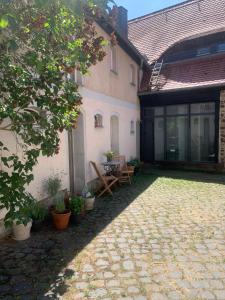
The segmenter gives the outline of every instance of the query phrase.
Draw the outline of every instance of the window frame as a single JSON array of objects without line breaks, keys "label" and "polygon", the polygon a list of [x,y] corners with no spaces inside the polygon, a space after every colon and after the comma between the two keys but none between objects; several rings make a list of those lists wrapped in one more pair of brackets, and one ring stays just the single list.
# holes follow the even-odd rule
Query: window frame
[{"label": "window frame", "polygon": [[118,74],[118,58],[117,49],[116,45],[111,45],[110,50],[110,71],[114,73],[114,74]]}]

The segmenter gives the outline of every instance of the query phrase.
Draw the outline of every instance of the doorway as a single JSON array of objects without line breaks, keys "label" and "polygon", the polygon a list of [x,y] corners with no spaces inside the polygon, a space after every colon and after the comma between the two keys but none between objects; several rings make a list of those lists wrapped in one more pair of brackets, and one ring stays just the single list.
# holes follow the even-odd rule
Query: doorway
[{"label": "doorway", "polygon": [[111,143],[111,151],[112,151],[117,154],[119,154],[119,120],[118,116],[114,115],[112,117],[111,115],[110,126]]},{"label": "doorway", "polygon": [[74,166],[74,189],[76,193],[81,193],[85,184],[85,160],[84,139],[84,117],[82,113],[80,113],[77,123],[77,128],[73,130],[73,146]]}]

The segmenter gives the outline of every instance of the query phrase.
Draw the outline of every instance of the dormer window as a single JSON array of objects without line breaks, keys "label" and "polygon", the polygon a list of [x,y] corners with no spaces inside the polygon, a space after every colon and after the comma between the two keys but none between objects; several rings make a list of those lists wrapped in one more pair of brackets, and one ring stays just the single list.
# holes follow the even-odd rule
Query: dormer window
[{"label": "dormer window", "polygon": [[136,71],[135,66],[131,64],[130,67],[130,84],[132,85],[136,85]]},{"label": "dormer window", "polygon": [[111,71],[117,74],[117,50],[116,46],[111,46],[111,50],[110,48],[111,52],[110,54],[111,64]]},{"label": "dormer window", "polygon": [[217,47],[217,52],[225,52],[225,43],[220,43]]},{"label": "dormer window", "polygon": [[94,117],[94,122],[95,128],[103,128],[103,118],[101,114],[96,114]]},{"label": "dormer window", "polygon": [[202,47],[204,48],[199,48],[197,51],[197,56],[202,56],[210,54],[210,48],[208,47]]}]

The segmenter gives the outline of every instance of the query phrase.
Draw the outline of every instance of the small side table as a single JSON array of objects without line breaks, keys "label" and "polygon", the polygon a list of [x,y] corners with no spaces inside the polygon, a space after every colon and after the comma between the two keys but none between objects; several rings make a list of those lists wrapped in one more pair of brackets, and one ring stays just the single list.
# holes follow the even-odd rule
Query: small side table
[{"label": "small side table", "polygon": [[116,161],[108,161],[110,162],[106,162],[102,163],[102,164],[107,175],[112,175],[116,174],[118,169],[120,165],[120,162]]}]

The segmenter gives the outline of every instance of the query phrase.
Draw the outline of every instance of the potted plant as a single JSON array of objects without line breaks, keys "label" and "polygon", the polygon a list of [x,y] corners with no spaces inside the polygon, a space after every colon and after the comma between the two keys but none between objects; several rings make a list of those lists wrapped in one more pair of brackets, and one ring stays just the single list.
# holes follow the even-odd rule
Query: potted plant
[{"label": "potted plant", "polygon": [[59,230],[63,230],[67,228],[68,226],[69,221],[71,213],[69,209],[67,208],[66,207],[64,199],[65,196],[64,196],[63,192],[60,191],[61,187],[61,179],[57,176],[59,175],[55,175],[48,178],[44,185],[45,190],[52,199],[53,200],[53,204],[51,208],[51,213],[53,221],[55,228]]},{"label": "potted plant", "polygon": [[134,174],[135,174],[139,171],[140,167],[141,163],[140,165],[140,160],[137,158],[131,158],[131,160],[127,163],[128,167],[128,169],[133,170],[134,170]]},{"label": "potted plant", "polygon": [[84,198],[85,208],[88,211],[93,210],[94,207],[95,197],[89,190],[87,186],[85,184],[85,186],[82,192],[82,197]]},{"label": "potted plant", "polygon": [[82,219],[84,215],[85,207],[84,199],[80,196],[73,196],[70,198],[69,207],[70,209],[72,214],[71,216],[71,220],[73,224],[80,224]]},{"label": "potted plant", "polygon": [[33,231],[37,231],[40,230],[41,225],[47,216],[48,212],[46,207],[45,206],[41,204],[36,201],[32,206],[31,209],[31,218],[33,222],[32,223],[32,229]]},{"label": "potted plant", "polygon": [[106,151],[108,152],[104,153],[105,158],[106,156],[107,162],[108,162],[112,161],[114,154],[114,152],[112,151]]},{"label": "potted plant", "polygon": [[26,205],[17,210],[15,217],[13,221],[12,230],[12,238],[17,241],[22,241],[27,239],[30,238],[30,234],[32,223],[32,221],[30,211],[30,206],[27,202]]},{"label": "potted plant", "polygon": [[56,197],[55,198],[55,203],[54,207],[51,212],[52,214],[54,227],[58,230],[63,230],[67,228],[69,223],[70,215],[71,217],[71,211],[65,207],[64,197],[63,193],[58,193]]}]

